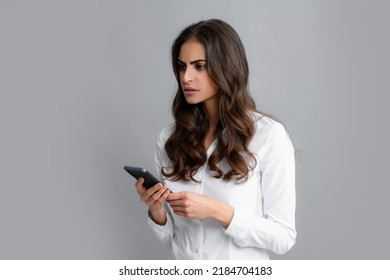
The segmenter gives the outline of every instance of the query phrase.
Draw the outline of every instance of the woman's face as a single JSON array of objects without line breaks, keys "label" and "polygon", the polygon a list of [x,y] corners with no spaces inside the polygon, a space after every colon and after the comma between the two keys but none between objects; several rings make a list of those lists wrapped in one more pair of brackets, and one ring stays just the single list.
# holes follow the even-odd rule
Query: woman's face
[{"label": "woman's face", "polygon": [[217,93],[219,88],[210,76],[207,70],[206,49],[205,51],[204,45],[193,39],[183,43],[180,49],[178,62],[179,66],[179,74],[181,86],[183,92],[186,100],[190,104],[196,104],[204,102],[206,106],[210,103],[215,103]]}]

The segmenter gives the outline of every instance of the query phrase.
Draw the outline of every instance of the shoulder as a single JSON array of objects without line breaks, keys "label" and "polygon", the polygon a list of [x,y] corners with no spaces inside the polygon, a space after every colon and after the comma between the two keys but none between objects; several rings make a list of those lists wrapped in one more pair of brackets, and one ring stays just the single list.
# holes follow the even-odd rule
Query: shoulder
[{"label": "shoulder", "polygon": [[254,145],[263,147],[266,146],[278,146],[291,145],[291,141],[288,133],[285,128],[283,124],[267,116],[253,111],[252,115],[255,125],[255,132],[253,136],[253,142],[257,144]]},{"label": "shoulder", "polygon": [[157,140],[157,144],[163,144],[167,141],[169,137],[172,133],[174,129],[175,126],[174,123],[172,123],[168,125],[164,126],[158,135]]},{"label": "shoulder", "polygon": [[257,112],[251,112],[251,116],[255,124],[256,128],[256,133],[261,133],[263,137],[273,132],[274,131],[286,131],[283,125],[279,122],[275,120],[270,117]]}]

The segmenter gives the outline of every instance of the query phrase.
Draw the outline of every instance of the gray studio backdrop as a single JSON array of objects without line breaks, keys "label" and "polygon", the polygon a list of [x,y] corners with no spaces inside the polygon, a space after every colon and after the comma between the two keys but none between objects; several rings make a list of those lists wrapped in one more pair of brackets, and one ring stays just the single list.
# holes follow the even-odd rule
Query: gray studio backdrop
[{"label": "gray studio backdrop", "polygon": [[162,127],[171,122],[170,103],[176,86],[170,66],[169,50],[172,41],[182,28],[201,19],[220,18],[230,23],[239,33],[246,47],[251,69],[250,88],[259,108],[273,115],[287,126],[297,151],[297,244],[284,256],[271,255],[275,259],[386,259],[390,258],[389,191],[388,173],[389,163],[389,53],[389,1],[373,1],[175,1],[3,1],[0,5],[0,254],[0,259],[166,259],[165,250],[152,235],[146,223],[146,207],[140,202],[134,189],[134,181],[122,169],[125,164],[139,165],[154,170],[153,157],[156,137]]}]

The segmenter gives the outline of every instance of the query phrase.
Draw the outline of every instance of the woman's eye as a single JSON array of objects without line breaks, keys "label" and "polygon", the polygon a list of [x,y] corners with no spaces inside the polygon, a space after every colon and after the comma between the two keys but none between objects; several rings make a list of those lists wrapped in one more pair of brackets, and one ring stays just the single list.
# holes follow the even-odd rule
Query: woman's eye
[{"label": "woman's eye", "polygon": [[196,67],[199,71],[200,70],[206,69],[206,64],[197,64]]},{"label": "woman's eye", "polygon": [[178,63],[178,69],[181,71],[186,69],[186,65],[181,63]]}]

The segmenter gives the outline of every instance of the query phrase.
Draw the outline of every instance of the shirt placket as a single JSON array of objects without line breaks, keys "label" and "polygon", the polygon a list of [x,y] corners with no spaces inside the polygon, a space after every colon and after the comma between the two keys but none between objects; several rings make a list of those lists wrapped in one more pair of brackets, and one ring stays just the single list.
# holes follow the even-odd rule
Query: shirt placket
[{"label": "shirt placket", "polygon": [[[197,226],[195,238],[196,238],[196,244],[194,252],[195,259],[201,259],[203,241],[204,233],[204,226],[203,219],[198,219],[197,221],[196,219]],[[197,193],[200,194],[204,194],[204,181],[206,177],[206,169],[204,165],[198,172],[199,176],[198,179],[200,179],[200,183],[197,186]]]}]

